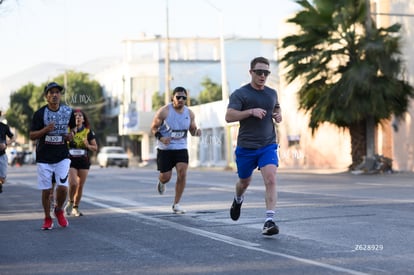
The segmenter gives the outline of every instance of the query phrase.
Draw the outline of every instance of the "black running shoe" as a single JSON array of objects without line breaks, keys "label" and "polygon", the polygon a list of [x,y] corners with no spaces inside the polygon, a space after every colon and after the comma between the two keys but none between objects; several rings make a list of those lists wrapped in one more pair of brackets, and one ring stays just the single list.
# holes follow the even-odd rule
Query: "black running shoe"
[{"label": "black running shoe", "polygon": [[230,210],[230,215],[232,220],[237,221],[239,219],[240,215],[242,202],[240,203],[241,204],[237,203],[236,199],[234,199]]},{"label": "black running shoe", "polygon": [[274,221],[270,220],[265,222],[262,232],[263,235],[267,235],[269,236],[274,235],[279,233],[279,229],[277,225],[276,225]]}]

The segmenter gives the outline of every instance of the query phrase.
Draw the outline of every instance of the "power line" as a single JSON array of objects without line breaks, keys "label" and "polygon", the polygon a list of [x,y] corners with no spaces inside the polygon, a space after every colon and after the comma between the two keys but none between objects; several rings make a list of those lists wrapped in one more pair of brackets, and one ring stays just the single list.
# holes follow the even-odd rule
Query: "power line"
[{"label": "power line", "polygon": [[371,14],[373,15],[386,16],[404,17],[414,17],[414,14],[410,14],[396,13],[376,13],[372,12]]}]

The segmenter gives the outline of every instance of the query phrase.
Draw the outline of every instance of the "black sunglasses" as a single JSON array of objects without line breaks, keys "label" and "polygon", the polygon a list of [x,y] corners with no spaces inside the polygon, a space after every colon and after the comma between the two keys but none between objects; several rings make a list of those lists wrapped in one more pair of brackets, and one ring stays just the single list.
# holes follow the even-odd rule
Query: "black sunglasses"
[{"label": "black sunglasses", "polygon": [[187,98],[186,96],[178,96],[178,95],[174,97],[178,100],[183,99],[184,101],[188,99]]},{"label": "black sunglasses", "polygon": [[258,70],[251,70],[258,76],[264,75],[266,78],[271,72],[267,70],[256,69]]}]

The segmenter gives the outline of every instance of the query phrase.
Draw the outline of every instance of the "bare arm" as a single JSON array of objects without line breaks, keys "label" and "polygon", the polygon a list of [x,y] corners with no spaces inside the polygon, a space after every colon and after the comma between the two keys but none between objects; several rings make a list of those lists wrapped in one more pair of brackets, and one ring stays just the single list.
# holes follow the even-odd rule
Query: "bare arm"
[{"label": "bare arm", "polygon": [[259,108],[245,109],[247,110],[239,111],[228,107],[225,117],[226,122],[233,122],[242,120],[252,116],[257,118],[262,119],[264,118],[266,114],[266,110]]},{"label": "bare arm", "polygon": [[14,141],[15,143],[16,138],[14,134],[10,139],[9,137],[9,141],[6,141],[6,145],[11,145]]},{"label": "bare arm", "polygon": [[273,120],[274,118],[276,122],[279,123],[282,121],[282,116],[281,109],[279,104],[277,104],[274,109],[272,114]]},{"label": "bare arm", "polygon": [[96,152],[98,150],[98,146],[96,142],[96,139],[93,139],[89,141],[87,140],[89,139],[85,138],[84,143],[87,149],[91,151]]},{"label": "bare arm", "polygon": [[29,136],[31,140],[35,140],[39,139],[48,133],[48,132],[53,131],[55,123],[51,123],[49,124],[43,128],[39,130],[35,131],[30,131]]},{"label": "bare arm", "polygon": [[166,118],[168,114],[168,108],[165,106],[163,106],[157,111],[153,119],[151,127],[151,132],[155,135],[158,131],[159,127],[161,126],[163,122]]},{"label": "bare arm", "polygon": [[[6,136],[6,139],[4,143],[0,143],[0,150],[4,150],[6,149],[8,145],[12,144],[16,139],[14,135],[11,137]],[[9,139],[7,142],[7,138]]]},{"label": "bare arm", "polygon": [[157,137],[159,141],[166,145],[167,145],[170,143],[171,137],[162,137],[158,130],[161,125],[162,125],[163,121],[167,118],[168,114],[168,105],[165,105],[159,109],[155,115],[151,126],[151,130],[155,137],[156,136]]},{"label": "bare arm", "polygon": [[190,115],[190,120],[191,118],[189,130],[191,135],[194,136],[201,136],[201,129],[198,129],[195,122],[195,117],[194,113],[190,110],[189,109]]}]

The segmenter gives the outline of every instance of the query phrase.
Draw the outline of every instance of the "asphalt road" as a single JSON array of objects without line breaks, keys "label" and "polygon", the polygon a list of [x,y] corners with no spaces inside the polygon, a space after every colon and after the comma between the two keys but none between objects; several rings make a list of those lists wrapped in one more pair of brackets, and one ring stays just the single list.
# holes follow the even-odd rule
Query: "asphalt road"
[{"label": "asphalt road", "polygon": [[0,198],[0,274],[244,274],[412,274],[414,269],[414,197],[413,173],[404,173],[381,175],[353,175],[345,173],[318,174],[279,170],[277,220],[280,230],[280,235],[266,237],[261,235],[264,218],[264,188],[259,174],[254,174],[254,179],[246,195],[239,221],[235,222],[229,218],[229,208],[232,201],[236,176],[234,172],[214,170],[189,170],[188,183],[181,204],[188,212],[184,215],[171,214],[174,182],[168,183],[166,194],[160,196],[156,191],[157,172],[151,168],[101,168],[93,166],[86,184],[80,209],[84,213],[84,217],[69,217],[69,228],[59,228],[55,220],[55,229],[48,231],[40,230],[43,220],[40,199],[40,191],[36,189],[36,166],[31,166],[9,167],[8,181]]}]

